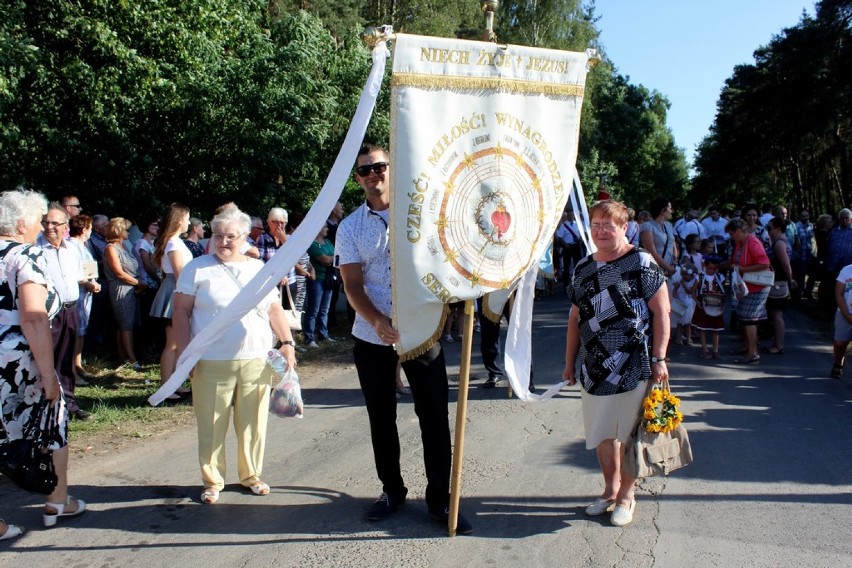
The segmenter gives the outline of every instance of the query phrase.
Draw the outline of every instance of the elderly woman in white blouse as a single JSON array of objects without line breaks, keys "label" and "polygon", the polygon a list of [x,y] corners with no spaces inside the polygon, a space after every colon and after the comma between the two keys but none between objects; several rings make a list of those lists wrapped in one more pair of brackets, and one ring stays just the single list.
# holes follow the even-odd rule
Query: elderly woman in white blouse
[{"label": "elderly woman in white blouse", "polygon": [[[217,502],[225,483],[225,440],[232,411],[237,440],[237,464],[240,484],[256,495],[268,495],[270,486],[261,480],[270,392],[274,376],[265,360],[277,337],[282,343],[280,350],[290,366],[295,366],[294,343],[277,290],[273,289],[259,305],[226,330],[201,357],[194,370],[192,378],[193,405],[197,419],[199,460],[203,485],[201,501],[209,505]],[[245,243],[250,227],[250,217],[234,207],[222,210],[212,221],[212,253],[191,260],[180,273],[174,296],[172,321],[180,354],[194,336],[203,329],[239,294],[241,290],[264,266],[262,261],[248,257],[240,251]]]}]

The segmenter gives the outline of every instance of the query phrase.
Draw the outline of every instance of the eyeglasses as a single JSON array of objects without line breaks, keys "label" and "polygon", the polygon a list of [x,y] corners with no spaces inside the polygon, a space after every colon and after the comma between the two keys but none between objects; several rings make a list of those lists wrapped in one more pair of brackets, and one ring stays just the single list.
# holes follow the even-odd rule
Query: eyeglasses
[{"label": "eyeglasses", "polygon": [[45,226],[46,227],[58,227],[62,226],[67,225],[67,222],[42,221],[41,224]]},{"label": "eyeglasses", "polygon": [[72,204],[68,203],[70,204],[66,204],[66,207],[72,207],[80,209],[82,209],[81,204]]},{"label": "eyeglasses", "polygon": [[227,234],[213,233],[212,237],[217,240],[222,241],[235,241],[241,238],[245,235],[244,233],[238,234]]},{"label": "eyeglasses", "polygon": [[385,162],[378,162],[366,165],[358,166],[355,169],[356,173],[361,177],[367,177],[371,171],[377,174],[382,174],[387,170],[388,164]]},{"label": "eyeglasses", "polygon": [[251,229],[254,230],[262,230],[265,228],[262,226],[252,226]]},{"label": "eyeglasses", "polygon": [[592,230],[596,230],[608,233],[614,233],[619,227],[613,224],[590,223],[590,227]]}]

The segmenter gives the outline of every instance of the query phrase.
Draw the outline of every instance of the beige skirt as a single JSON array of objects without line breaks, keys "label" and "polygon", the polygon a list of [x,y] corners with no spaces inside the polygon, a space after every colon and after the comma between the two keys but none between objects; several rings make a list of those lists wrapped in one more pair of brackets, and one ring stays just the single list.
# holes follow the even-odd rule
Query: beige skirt
[{"label": "beige skirt", "polygon": [[621,442],[625,442],[638,417],[639,410],[646,395],[649,382],[641,382],[634,390],[613,395],[597,396],[588,394],[585,389],[581,389],[581,396],[586,445],[589,450],[594,449],[603,441],[609,439],[617,439]]}]

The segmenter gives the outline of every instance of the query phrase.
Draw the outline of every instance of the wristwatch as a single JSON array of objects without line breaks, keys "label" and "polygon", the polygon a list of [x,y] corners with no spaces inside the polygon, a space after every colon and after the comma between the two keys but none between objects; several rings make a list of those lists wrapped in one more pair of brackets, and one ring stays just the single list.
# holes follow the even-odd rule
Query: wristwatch
[{"label": "wristwatch", "polygon": [[664,357],[660,358],[653,356],[650,357],[650,362],[652,363],[656,363],[665,362],[665,358]]},{"label": "wristwatch", "polygon": [[296,345],[294,341],[290,340],[284,340],[286,341],[282,341],[282,345],[286,345],[295,346]]}]

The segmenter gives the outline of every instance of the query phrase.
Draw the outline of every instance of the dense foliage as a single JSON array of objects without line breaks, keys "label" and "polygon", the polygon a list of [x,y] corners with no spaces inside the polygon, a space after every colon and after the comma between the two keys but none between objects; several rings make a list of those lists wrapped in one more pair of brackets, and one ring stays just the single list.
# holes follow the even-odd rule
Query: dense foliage
[{"label": "dense foliage", "polygon": [[[204,216],[231,198],[249,211],[261,213],[274,204],[302,211],[311,205],[340,146],[371,61],[356,34],[364,25],[390,23],[399,32],[477,38],[481,36],[482,16],[476,0],[346,0],[332,4],[324,0],[11,0],[0,6],[0,187],[26,184],[56,198],[67,191],[78,194],[89,212],[137,216],[179,199]],[[666,126],[667,99],[659,93],[628,83],[606,58],[588,76],[578,169],[590,196],[605,175],[609,191],[639,207],[662,192],[678,199],[689,188],[685,159]],[[593,2],[578,0],[502,1],[495,28],[501,42],[574,50],[599,46]],[[368,137],[383,143],[388,139],[389,91],[384,89]],[[358,189],[349,187],[349,200],[358,200]]]},{"label": "dense foliage", "polygon": [[784,203],[795,212],[803,208],[819,213],[836,211],[850,203],[852,187],[852,66],[852,2],[848,0],[823,0],[817,4],[815,17],[803,16],[797,26],[786,29],[754,53],[755,64],[738,66],[726,83],[717,105],[717,114],[710,133],[698,148],[693,198],[697,203],[728,202]]}]

